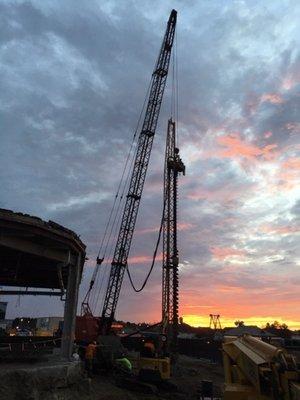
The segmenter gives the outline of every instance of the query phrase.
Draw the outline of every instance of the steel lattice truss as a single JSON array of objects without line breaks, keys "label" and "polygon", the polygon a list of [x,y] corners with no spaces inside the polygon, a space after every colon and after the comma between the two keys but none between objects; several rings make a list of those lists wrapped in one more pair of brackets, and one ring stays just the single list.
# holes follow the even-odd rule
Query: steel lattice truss
[{"label": "steel lattice truss", "polygon": [[163,288],[162,297],[162,312],[163,332],[168,336],[168,349],[176,353],[178,330],[178,260],[177,237],[177,182],[179,173],[185,174],[185,167],[179,156],[179,151],[176,147],[176,131],[175,122],[170,119],[168,122],[168,126],[166,147],[164,177],[164,208],[163,231],[163,271],[162,284]]},{"label": "steel lattice truss", "polygon": [[174,40],[177,12],[172,9],[168,22],[166,31],[155,68],[153,73],[149,97],[142,129],[139,136],[136,155],[121,223],[113,258],[102,314],[103,332],[107,333],[113,320],[120,292],[124,274],[130,249],[136,221],[150,156],[160,110],[168,73],[172,46]]}]

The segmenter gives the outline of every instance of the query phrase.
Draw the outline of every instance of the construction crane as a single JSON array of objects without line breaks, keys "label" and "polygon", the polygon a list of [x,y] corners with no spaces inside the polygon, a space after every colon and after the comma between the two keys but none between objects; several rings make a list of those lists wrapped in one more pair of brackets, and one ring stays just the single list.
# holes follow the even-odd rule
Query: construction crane
[{"label": "construction crane", "polygon": [[223,361],[225,376],[225,385],[224,400],[230,400],[234,399],[239,400],[298,400],[300,397],[300,373],[295,358],[284,350],[271,345],[249,335],[245,335],[242,337],[225,337],[225,341],[223,345]]},{"label": "construction crane", "polygon": [[[100,325],[100,330],[103,335],[109,333],[114,318],[120,292],[125,271],[127,267],[127,262],[132,240],[147,170],[159,115],[170,63],[170,57],[175,34],[175,30],[177,15],[176,11],[172,10],[167,24],[167,28],[165,34],[158,58],[153,72],[148,101],[143,122],[141,131],[139,135],[133,168],[118,235],[116,245],[113,256],[108,284],[105,296]],[[98,263],[102,263],[102,259],[98,259]]]},{"label": "construction crane", "polygon": [[177,234],[177,186],[178,176],[181,172],[185,176],[185,166],[179,156],[179,150],[176,146],[176,126],[173,120],[169,119],[168,124],[165,156],[164,179],[164,204],[163,227],[163,262],[162,285],[162,324],[163,332],[167,338],[167,350],[173,354],[177,353],[178,319],[178,261]]}]

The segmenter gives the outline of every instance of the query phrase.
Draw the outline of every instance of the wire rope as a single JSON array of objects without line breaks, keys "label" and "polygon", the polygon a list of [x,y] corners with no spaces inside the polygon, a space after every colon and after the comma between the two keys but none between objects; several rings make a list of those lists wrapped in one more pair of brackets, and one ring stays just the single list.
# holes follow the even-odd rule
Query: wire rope
[{"label": "wire rope", "polygon": [[136,293],[141,292],[145,287],[149,279],[154,267],[156,259],[158,248],[160,243],[162,230],[164,222],[164,216],[165,204],[164,202],[163,212],[162,210],[162,215],[159,232],[155,248],[153,255],[152,262],[150,268],[142,285],[139,289],[137,289],[133,282],[131,274],[129,270],[128,264],[126,265],[126,269],[129,280],[131,285],[133,289]]},{"label": "wire rope", "polygon": [[[102,239],[98,254],[98,258],[99,257],[105,240],[108,229],[114,209],[117,199],[119,196],[120,190],[122,185],[129,161],[132,156],[132,150],[134,146],[137,134],[140,124],[142,116],[144,112],[146,102],[149,93],[152,80],[151,78],[147,91],[138,120],[134,133],[130,147],[126,158],[125,165],[124,165],[121,177],[117,190],[113,204],[105,230],[104,235]],[[129,174],[130,170],[130,168],[129,168],[127,176]],[[103,257],[104,258],[105,256],[105,251]]]},{"label": "wire rope", "polygon": [[[135,130],[129,151],[127,155],[125,165],[123,169],[122,174],[117,190],[114,200],[105,229],[100,246],[97,257],[97,259],[89,289],[87,294],[85,298],[89,302],[89,295],[94,285],[95,280],[97,279],[96,286],[99,286],[99,280],[98,276],[99,268],[103,261],[105,257],[108,244],[110,240],[110,235],[106,243],[102,259],[99,259],[109,228],[115,209],[116,204],[124,178],[125,173],[130,159],[136,136],[138,130],[138,126],[140,122],[142,111],[138,121],[138,124]],[[118,206],[116,213],[120,210]]]},{"label": "wire rope", "polygon": [[[120,222],[120,217],[118,218],[120,211],[122,202],[126,188],[128,184],[137,150],[137,147],[133,153],[132,150],[135,143],[135,139],[140,126],[141,121],[145,108],[146,102],[148,98],[153,78],[151,78],[149,83],[142,107],[129,151],[126,160],[119,185],[118,186],[117,193],[115,197],[113,205],[101,244],[98,254],[97,261],[99,260],[99,257],[104,245],[104,241],[107,236],[107,233],[109,229],[109,225],[111,225],[108,237],[105,244],[103,255],[100,261],[102,262],[106,256],[108,247],[111,242],[112,234],[116,225],[117,217]],[[104,273],[102,279],[98,279],[98,281],[95,292],[98,294],[93,296],[93,304],[92,308],[97,308],[100,296],[100,292],[102,291],[103,283],[106,273],[105,273],[108,269],[108,263],[107,261]],[[98,272],[99,268],[98,261],[97,263],[94,275],[96,276]],[[121,189],[126,171],[127,169],[127,172],[123,189]],[[119,202],[116,211],[115,208],[118,197],[119,197]],[[111,255],[112,243],[109,252],[110,256],[108,258],[109,261]],[[129,162],[130,160],[130,165],[128,169],[127,167]],[[114,210],[115,212],[114,217],[113,216]],[[121,190],[121,196],[119,196]],[[117,226],[120,224],[118,222]]]},{"label": "wire rope", "polygon": [[[109,267],[108,269],[109,262],[112,256],[113,247],[113,243],[110,241],[112,234],[114,237],[117,233],[118,227],[120,226],[121,222],[121,213],[119,213],[120,207],[121,207],[121,203],[129,181],[130,171],[132,170],[133,164],[135,157],[133,157],[131,161],[130,170],[129,168],[128,172],[123,188],[118,207],[113,223],[111,227],[111,231],[109,236],[108,243],[110,242],[110,246],[109,253],[105,267],[104,274],[97,295],[96,308],[100,308],[104,301],[104,292],[102,293],[103,282],[108,280],[108,275]],[[136,148],[135,155],[137,151],[137,149]],[[101,296],[101,301],[100,298],[100,294]]]}]

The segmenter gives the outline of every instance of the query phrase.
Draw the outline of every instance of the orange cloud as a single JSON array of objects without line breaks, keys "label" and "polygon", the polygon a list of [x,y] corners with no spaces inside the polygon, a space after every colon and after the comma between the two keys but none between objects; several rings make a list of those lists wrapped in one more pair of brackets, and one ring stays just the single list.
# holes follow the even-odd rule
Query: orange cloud
[{"label": "orange cloud", "polygon": [[273,93],[266,93],[261,96],[261,102],[268,102],[274,104],[282,104],[284,101],[283,97],[279,94]]},{"label": "orange cloud", "polygon": [[[299,302],[297,289],[293,288],[288,282],[288,280],[283,283],[276,285],[276,282],[272,284],[267,279],[266,284],[270,283],[271,287],[263,284],[260,288],[250,287],[242,287],[232,284],[221,284],[213,285],[208,282],[197,292],[191,290],[192,294],[180,292],[180,315],[193,318],[192,324],[197,325],[207,326],[209,319],[209,313],[216,313],[221,315],[221,322],[228,320],[234,321],[240,319],[256,325],[260,326],[265,322],[271,322],[275,320],[280,320],[285,322],[291,327],[295,327],[300,325],[300,317],[298,312]],[[200,307],[191,307],[191,303]],[[260,276],[260,282],[265,279]],[[203,321],[198,322],[199,318]],[[202,309],[201,305],[205,305]],[[256,311],[259,310],[259,315]]]},{"label": "orange cloud", "polygon": [[217,140],[220,145],[226,148],[226,150],[220,152],[220,156],[231,158],[239,157],[243,157],[252,160],[261,157],[267,160],[272,160],[275,156],[274,149],[277,148],[277,144],[273,144],[265,146],[261,148],[252,144],[246,142],[242,140],[239,134],[231,134],[219,137]]},{"label": "orange cloud", "polygon": [[274,234],[278,234],[287,235],[295,233],[300,232],[300,228],[295,226],[277,226],[263,225],[262,227],[261,225],[261,230],[266,233]]},{"label": "orange cloud", "polygon": [[291,157],[282,163],[281,167],[282,167],[279,177],[281,181],[280,184],[281,189],[283,188],[287,190],[290,190],[298,186],[299,179],[300,163],[300,158],[295,157]]},{"label": "orange cloud", "polygon": [[271,137],[272,136],[272,132],[271,131],[267,131],[264,133],[264,137],[267,139]]},{"label": "orange cloud", "polygon": [[[187,198],[188,198],[192,200],[202,200],[202,199],[206,200],[208,199],[214,201],[222,201],[223,204],[232,200],[236,199],[237,197],[240,193],[242,189],[240,188],[234,188],[230,187],[228,188],[224,188],[216,189],[212,190],[202,189],[201,188],[191,192],[191,193],[187,194]],[[244,187],[243,190],[245,190]]]},{"label": "orange cloud", "polygon": [[177,225],[177,229],[180,231],[184,231],[192,229],[195,225],[190,223],[180,222],[182,223],[178,223]]},{"label": "orange cloud", "polygon": [[[129,265],[134,264],[151,263],[153,258],[152,254],[151,256],[142,255],[138,255],[138,256],[129,257],[128,262]],[[162,261],[163,257],[162,253],[161,253],[157,255],[156,260],[157,261]]]},{"label": "orange cloud", "polygon": [[243,256],[247,254],[244,250],[240,250],[232,248],[220,247],[211,247],[210,250],[213,255],[216,259],[223,260],[227,258],[227,257],[236,256]]},{"label": "orange cloud", "polygon": [[245,105],[245,110],[247,114],[252,115],[255,113],[259,105],[260,101],[260,100],[257,94],[255,93],[251,93],[251,92],[247,94]]},{"label": "orange cloud", "polygon": [[291,69],[283,79],[281,85],[282,89],[286,90],[286,91],[290,90],[300,82],[300,74],[299,63],[295,63]]},{"label": "orange cloud", "polygon": [[157,232],[159,231],[159,227],[157,226],[158,227],[149,228],[141,229],[137,229],[135,232],[140,235],[150,233]]},{"label": "orange cloud", "polygon": [[290,76],[288,76],[284,78],[282,84],[282,88],[285,90],[289,90],[293,88],[297,82]]},{"label": "orange cloud", "polygon": [[198,276],[182,275],[180,281],[180,314],[186,323],[196,326],[209,326],[209,313],[220,314],[222,326],[232,326],[234,322],[239,319],[250,325],[264,326],[268,322],[278,321],[284,322],[292,329],[300,328],[299,300],[298,289],[300,278],[299,274],[293,277],[262,274],[262,267],[258,265],[254,266],[252,274],[249,270],[246,274],[240,267],[238,269],[231,266],[229,271],[227,265],[216,272],[204,272]]},{"label": "orange cloud", "polygon": [[220,293],[230,293],[234,292],[235,294],[235,295],[243,293],[247,290],[246,289],[241,287],[236,286],[224,285],[216,285],[215,289]]},{"label": "orange cloud", "polygon": [[[179,222],[178,224],[177,222],[177,227],[178,231],[185,231],[190,229],[194,227],[196,225],[189,223],[183,222]],[[150,233],[157,232],[159,231],[159,227],[157,226],[158,227],[148,228],[136,230],[136,233],[140,235]]]},{"label": "orange cloud", "polygon": [[291,157],[293,158],[290,158],[284,162],[283,161],[282,166],[283,168],[292,169],[300,170],[300,158],[295,157]]},{"label": "orange cloud", "polygon": [[255,114],[259,106],[263,103],[267,103],[276,104],[276,105],[284,103],[284,98],[280,95],[282,94],[274,93],[264,93],[263,95],[259,96],[258,94],[254,93],[248,93],[246,99],[245,106],[245,110],[248,114],[252,115]]}]

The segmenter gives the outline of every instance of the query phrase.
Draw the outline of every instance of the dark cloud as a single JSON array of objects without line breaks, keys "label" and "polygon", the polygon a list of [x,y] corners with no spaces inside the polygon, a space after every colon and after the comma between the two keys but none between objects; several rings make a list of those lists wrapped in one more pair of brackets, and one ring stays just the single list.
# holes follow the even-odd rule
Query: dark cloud
[{"label": "dark cloud", "polygon": [[[279,268],[285,269],[288,276],[293,273],[296,254],[295,233],[286,226],[296,226],[293,218],[297,211],[295,161],[297,134],[299,127],[299,43],[298,2],[290,0],[285,7],[280,1],[268,2],[263,7],[260,2],[242,1],[229,3],[219,0],[203,3],[193,1],[183,6],[180,2],[92,1],[76,4],[66,1],[3,1],[0,6],[0,24],[1,160],[5,168],[1,168],[1,206],[54,220],[75,230],[87,245],[90,259],[87,263],[81,293],[86,290],[108,215],[137,122],[170,9],[178,7],[179,117],[179,141],[188,176],[180,178],[179,193],[180,252],[182,261],[182,290],[196,291],[199,303],[217,286],[253,291],[269,287],[270,277]],[[170,86],[167,86],[148,175],[131,256],[152,256],[162,209],[162,183],[166,122],[169,115]],[[119,314],[126,319],[131,319],[131,310],[135,311],[135,320],[159,320],[161,271],[159,260],[142,301],[136,301],[125,278]],[[132,264],[136,283],[142,282],[149,263]],[[104,287],[109,268],[100,273],[96,288]],[[24,300],[20,312],[30,313],[31,299]],[[276,145],[267,160],[265,147],[269,145]],[[219,294],[210,303],[221,308]],[[256,270],[261,282],[251,276]],[[239,134],[234,141],[230,140],[230,134]],[[59,313],[62,308],[55,303],[54,309]],[[46,304],[39,312],[48,313]],[[221,292],[225,303],[228,292]],[[13,316],[17,311],[11,306],[10,312]],[[238,299],[244,304],[246,297]],[[205,283],[205,290],[198,290]]]}]

